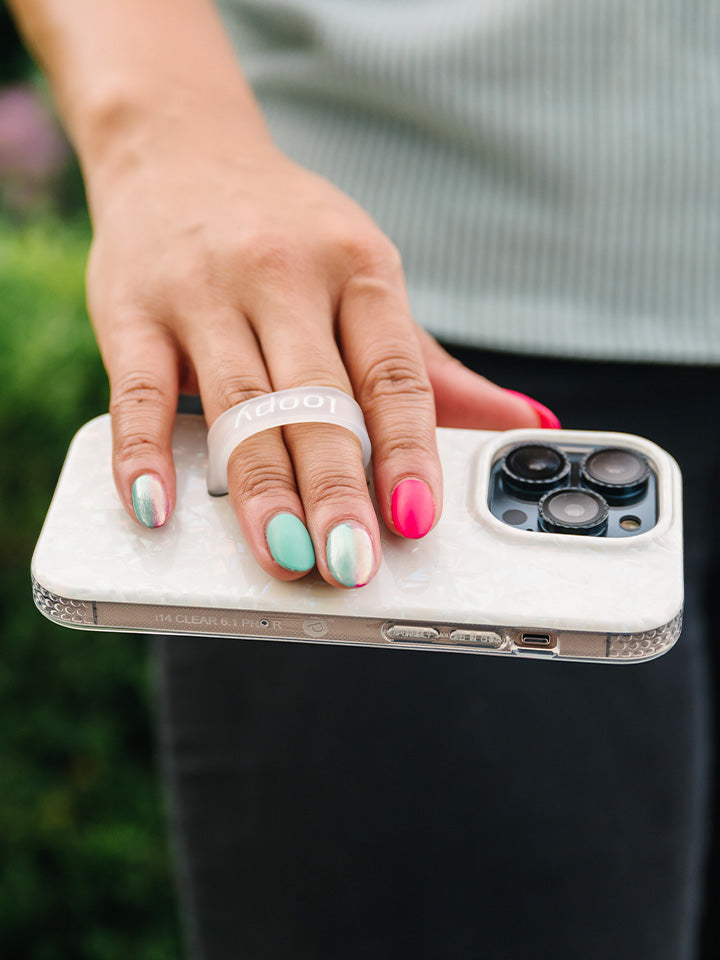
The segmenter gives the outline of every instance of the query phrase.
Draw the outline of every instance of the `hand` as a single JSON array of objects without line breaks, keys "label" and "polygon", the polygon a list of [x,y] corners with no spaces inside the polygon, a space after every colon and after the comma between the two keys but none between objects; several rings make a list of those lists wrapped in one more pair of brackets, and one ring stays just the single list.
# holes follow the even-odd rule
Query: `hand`
[{"label": "hand", "polygon": [[[526,402],[461,367],[410,316],[399,253],[360,207],[325,180],[294,164],[263,137],[249,144],[226,123],[194,137],[191,130],[154,132],[89,181],[95,233],[88,271],[88,305],[110,380],[116,487],[129,514],[149,526],[164,524],[176,503],[171,436],[178,392],[200,392],[209,425],[231,405],[270,391],[311,384],[335,387],[354,395],[363,410],[372,443],[376,497],[383,520],[394,533],[414,537],[425,535],[440,518],[443,481],[435,442],[436,402],[441,424],[500,429],[538,425],[538,416]],[[306,424],[268,430],[244,442],[229,459],[229,491],[244,536],[262,569],[283,580],[295,579],[315,565],[330,584],[353,587],[370,581],[380,562],[379,524],[368,494],[357,438],[340,427]]]}]

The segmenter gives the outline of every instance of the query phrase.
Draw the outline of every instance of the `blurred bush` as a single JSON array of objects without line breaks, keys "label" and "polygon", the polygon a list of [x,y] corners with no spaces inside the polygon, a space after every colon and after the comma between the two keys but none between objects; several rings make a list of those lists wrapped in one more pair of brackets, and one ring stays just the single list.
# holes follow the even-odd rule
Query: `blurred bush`
[{"label": "blurred bush", "polygon": [[72,196],[76,210],[83,197],[75,185],[77,165],[44,91],[38,86],[27,82],[0,88],[0,209],[20,217],[66,207],[68,199]]},{"label": "blurred bush", "polygon": [[0,429],[4,456],[0,458],[2,575],[0,589],[3,631],[0,658],[0,956],[11,960],[176,960],[181,954],[154,746],[151,688],[144,638],[71,631],[51,624],[33,609],[30,586],[30,557],[70,439],[81,423],[107,409],[107,384],[84,308],[83,274],[90,229],[82,218],[66,224],[54,218],[12,226],[0,217]]},{"label": "blurred bush", "polygon": [[5,4],[0,0],[0,210],[7,217],[24,218],[54,211],[65,215],[76,214],[84,209],[84,191],[78,164],[63,134],[54,112],[45,80],[24,48]]}]

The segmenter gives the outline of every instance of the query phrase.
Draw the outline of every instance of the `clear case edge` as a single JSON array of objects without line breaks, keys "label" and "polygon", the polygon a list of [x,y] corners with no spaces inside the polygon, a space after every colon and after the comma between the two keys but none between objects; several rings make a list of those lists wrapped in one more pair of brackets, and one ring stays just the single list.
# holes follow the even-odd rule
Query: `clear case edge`
[{"label": "clear case edge", "polygon": [[[490,654],[539,659],[558,659],[570,661],[640,662],[655,658],[667,652],[678,639],[682,626],[682,609],[667,623],[639,633],[598,633],[533,627],[532,623],[522,627],[444,622],[394,621],[376,618],[349,617],[219,609],[79,600],[55,595],[32,577],[34,604],[46,618],[62,626],[103,631],[225,636],[235,638],[353,645],[416,650]],[[548,637],[547,648],[527,645],[526,637]],[[419,637],[411,638],[414,630]]]}]

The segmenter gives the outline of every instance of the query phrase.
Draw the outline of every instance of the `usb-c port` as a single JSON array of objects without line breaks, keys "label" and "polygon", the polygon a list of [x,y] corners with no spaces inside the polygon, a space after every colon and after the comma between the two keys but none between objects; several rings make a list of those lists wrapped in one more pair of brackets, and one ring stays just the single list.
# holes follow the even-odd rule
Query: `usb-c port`
[{"label": "usb-c port", "polygon": [[518,646],[539,649],[545,649],[554,647],[556,642],[554,637],[546,633],[528,633],[521,634],[517,642]]}]

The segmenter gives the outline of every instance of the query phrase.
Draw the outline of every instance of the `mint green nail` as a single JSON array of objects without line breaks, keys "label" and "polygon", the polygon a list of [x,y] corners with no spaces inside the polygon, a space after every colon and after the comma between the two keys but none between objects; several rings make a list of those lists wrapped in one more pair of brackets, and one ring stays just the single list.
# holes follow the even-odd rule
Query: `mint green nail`
[{"label": "mint green nail", "polygon": [[315,554],[310,536],[306,528],[300,519],[291,513],[279,513],[272,518],[266,529],[266,540],[272,556],[275,561],[285,569],[295,572],[305,572],[311,569],[315,564]]}]

